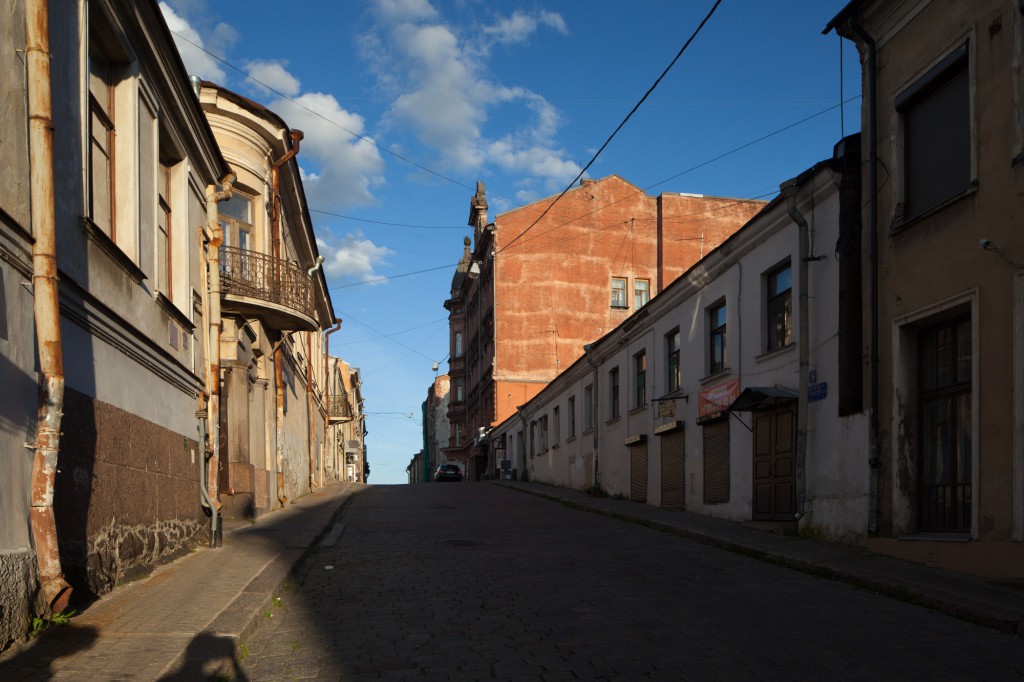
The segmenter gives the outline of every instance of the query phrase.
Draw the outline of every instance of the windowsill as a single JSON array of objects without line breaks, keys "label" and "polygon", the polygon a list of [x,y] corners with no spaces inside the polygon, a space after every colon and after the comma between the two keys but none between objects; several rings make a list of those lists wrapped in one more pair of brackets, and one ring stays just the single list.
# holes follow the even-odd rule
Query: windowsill
[{"label": "windowsill", "polygon": [[592,434],[594,431],[593,427],[586,429],[582,432],[581,436],[586,436]]},{"label": "windowsill", "polygon": [[617,416],[606,420],[605,424],[612,424],[621,420],[621,416]]},{"label": "windowsill", "polygon": [[629,310],[629,306],[611,305],[611,309],[616,310],[622,310],[627,311]]},{"label": "windowsill", "polygon": [[639,405],[630,409],[629,414],[631,415],[639,413],[645,410],[647,406],[646,402],[645,404]]},{"label": "windowsill", "polygon": [[575,441],[576,440],[576,436],[573,435],[566,438],[566,443],[571,443]]},{"label": "windowsill", "polygon": [[787,353],[796,348],[796,343],[790,343],[784,347],[766,352],[760,355],[755,356],[754,360],[759,363]]},{"label": "windowsill", "polygon": [[551,446],[551,449],[554,450],[558,449],[560,447],[559,444],[555,444]]},{"label": "windowsill", "polygon": [[157,291],[153,296],[162,309],[190,334],[195,331],[195,325],[176,305],[161,292]]},{"label": "windowsill", "polygon": [[908,219],[897,221],[894,219],[890,227],[890,234],[897,234],[919,222],[939,212],[953,204],[965,198],[976,194],[978,190],[978,181],[974,180],[962,191],[958,194],[953,196],[934,207],[922,213]]},{"label": "windowsill", "polygon": [[80,221],[89,239],[108,255],[112,261],[120,267],[134,281],[139,284],[146,280],[147,276],[112,239],[87,216],[81,216]]},{"label": "windowsill", "polygon": [[701,385],[704,386],[715,382],[726,376],[731,375],[731,368],[726,367],[716,372],[708,375],[698,380]]}]

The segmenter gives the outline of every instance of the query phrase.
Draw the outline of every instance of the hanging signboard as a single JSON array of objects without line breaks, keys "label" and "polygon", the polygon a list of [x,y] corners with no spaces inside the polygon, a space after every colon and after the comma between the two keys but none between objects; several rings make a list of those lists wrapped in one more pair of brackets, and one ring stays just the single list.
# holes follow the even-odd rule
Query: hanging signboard
[{"label": "hanging signboard", "polygon": [[703,417],[725,411],[739,395],[739,377],[702,390],[698,395],[699,409],[699,416]]}]

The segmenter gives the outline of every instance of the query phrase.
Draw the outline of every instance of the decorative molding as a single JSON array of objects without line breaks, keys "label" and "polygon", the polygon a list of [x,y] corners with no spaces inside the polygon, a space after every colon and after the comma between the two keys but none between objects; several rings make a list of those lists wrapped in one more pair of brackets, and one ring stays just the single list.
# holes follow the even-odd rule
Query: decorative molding
[{"label": "decorative molding", "polygon": [[154,299],[161,308],[176,322],[185,329],[188,334],[192,334],[195,329],[194,323],[166,297],[163,293],[158,291],[154,293]]},{"label": "decorative molding", "polygon": [[120,267],[136,284],[140,284],[148,278],[145,272],[140,269],[120,247],[87,216],[80,216],[80,221],[90,241],[94,243],[109,257],[112,262]]}]

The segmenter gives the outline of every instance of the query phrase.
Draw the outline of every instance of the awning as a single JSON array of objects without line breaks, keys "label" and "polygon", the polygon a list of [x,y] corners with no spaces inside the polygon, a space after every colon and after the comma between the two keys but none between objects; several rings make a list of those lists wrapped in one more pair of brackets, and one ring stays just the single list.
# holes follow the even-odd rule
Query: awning
[{"label": "awning", "polygon": [[732,412],[754,411],[784,404],[797,400],[799,394],[791,389],[777,386],[771,387],[751,387],[743,390],[727,409]]}]

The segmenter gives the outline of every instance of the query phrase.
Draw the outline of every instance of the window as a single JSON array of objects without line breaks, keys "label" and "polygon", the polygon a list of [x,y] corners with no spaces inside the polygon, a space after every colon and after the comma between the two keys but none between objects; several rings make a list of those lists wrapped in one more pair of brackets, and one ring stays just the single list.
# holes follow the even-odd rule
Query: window
[{"label": "window", "polygon": [[460,423],[453,425],[454,431],[454,445],[457,447],[461,446],[463,441],[463,425]]},{"label": "window", "polygon": [[667,380],[668,394],[679,390],[681,386],[680,347],[680,339],[679,330],[675,329],[666,335],[667,373]]},{"label": "window", "polygon": [[567,409],[568,417],[568,429],[567,438],[574,438],[576,435],[575,401],[575,396],[570,396],[568,399]]},{"label": "window", "polygon": [[94,224],[110,237],[114,238],[114,85],[112,60],[95,31],[91,29],[89,47],[89,135],[90,139],[89,156],[89,179],[88,214]]},{"label": "window", "polygon": [[219,221],[224,234],[224,244],[228,246],[246,250],[250,249],[250,237],[252,229],[252,199],[239,191],[233,190],[231,198],[218,204]]},{"label": "window", "polygon": [[620,417],[619,402],[619,369],[616,367],[609,371],[609,419],[614,419]]},{"label": "window", "polygon": [[972,499],[971,473],[972,451],[971,424],[971,385],[972,379],[971,320],[961,318],[943,323],[922,331],[919,337],[919,361],[920,365],[919,404],[921,443],[919,498],[919,529],[925,531],[966,532],[970,530]]},{"label": "window", "polygon": [[552,437],[553,435],[552,443],[556,445],[560,442],[560,408],[556,405],[553,409],[553,426]]},{"label": "window", "polygon": [[461,331],[455,331],[455,357],[458,358],[462,357],[463,353],[463,340]]},{"label": "window", "polygon": [[648,303],[650,299],[650,281],[646,279],[636,279],[634,283],[634,302],[636,309],[639,309]]},{"label": "window", "polygon": [[462,402],[464,399],[464,379],[460,377],[456,379],[456,393],[455,398],[456,402]]},{"label": "window", "polygon": [[904,190],[902,211],[896,217],[897,221],[910,219],[919,216],[968,189],[972,180],[971,127],[971,111],[968,62],[968,44],[964,43],[896,98],[895,105],[903,127]]},{"label": "window", "polygon": [[161,157],[158,173],[158,202],[156,248],[157,258],[157,289],[166,295],[168,299],[173,299],[172,258],[173,251],[171,238],[172,220],[172,213],[170,200],[171,194],[171,173],[170,162]]},{"label": "window", "polygon": [[642,351],[634,355],[634,407],[641,407],[646,405],[646,352]]},{"label": "window", "polygon": [[766,352],[780,349],[792,343],[792,320],[791,267],[789,262],[766,275],[767,293],[766,311],[767,323],[767,337]]},{"label": "window", "polygon": [[616,308],[628,308],[627,295],[627,280],[624,278],[613,277],[611,285],[611,307]]},{"label": "window", "polygon": [[711,307],[707,311],[707,315],[709,334],[709,374],[714,374],[725,369],[726,349],[726,306],[724,302]]},{"label": "window", "polygon": [[593,384],[585,386],[584,391],[584,430],[588,431],[594,428],[594,397]]},{"label": "window", "polygon": [[543,415],[538,421],[539,441],[538,446],[539,452],[545,452],[548,448],[548,419],[547,415]]}]

